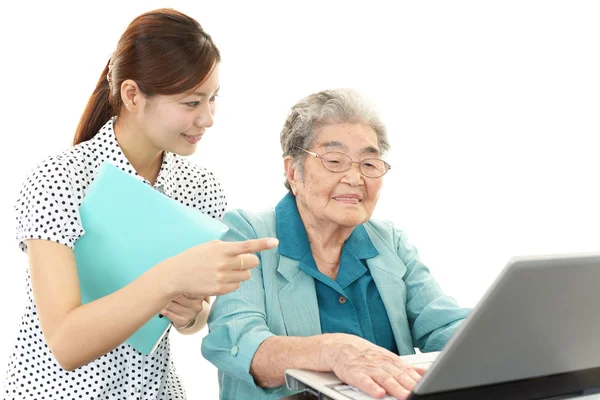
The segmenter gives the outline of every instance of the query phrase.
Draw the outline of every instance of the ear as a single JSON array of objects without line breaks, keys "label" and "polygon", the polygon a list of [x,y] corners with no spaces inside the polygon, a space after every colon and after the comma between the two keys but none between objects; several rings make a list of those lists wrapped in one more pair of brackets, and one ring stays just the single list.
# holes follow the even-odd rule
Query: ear
[{"label": "ear", "polygon": [[298,182],[298,178],[297,173],[295,169],[294,163],[294,159],[290,156],[286,156],[284,159],[284,168],[286,177],[290,184],[291,188],[293,194],[296,195],[296,186]]},{"label": "ear", "polygon": [[142,93],[137,83],[130,79],[126,79],[121,85],[120,94],[123,106],[129,111],[135,113],[144,108],[146,99],[145,95]]}]

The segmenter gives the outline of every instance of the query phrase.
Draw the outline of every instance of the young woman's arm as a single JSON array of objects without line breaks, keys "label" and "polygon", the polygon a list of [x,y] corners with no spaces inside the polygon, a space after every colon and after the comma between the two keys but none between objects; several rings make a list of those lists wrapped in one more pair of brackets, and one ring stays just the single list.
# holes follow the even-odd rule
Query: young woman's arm
[{"label": "young woman's arm", "polygon": [[250,277],[250,270],[258,265],[258,258],[254,253],[275,247],[278,242],[274,237],[236,242],[214,241],[195,246],[156,265],[127,286],[109,295],[82,306],[75,256],[69,247],[46,240],[27,240],[33,294],[39,314],[41,329],[53,355],[64,369],[69,370],[82,366],[116,348],[153,316],[158,313],[173,299],[184,294],[197,298],[201,296],[221,295],[237,289],[241,283]]},{"label": "young woman's arm", "polygon": [[153,316],[157,314],[174,297],[174,293],[167,283],[163,268],[152,268],[132,283],[112,294],[82,306],[78,275],[74,253],[69,247],[54,242],[43,240],[27,240],[32,288],[42,331],[51,351],[63,369],[72,370],[84,365],[116,348]]}]

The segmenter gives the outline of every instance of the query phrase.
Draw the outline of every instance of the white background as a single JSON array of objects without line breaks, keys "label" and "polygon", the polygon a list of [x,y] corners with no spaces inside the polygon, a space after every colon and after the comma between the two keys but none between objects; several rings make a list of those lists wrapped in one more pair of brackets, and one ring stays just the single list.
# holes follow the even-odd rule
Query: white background
[{"label": "white background", "polygon": [[[593,1],[487,1],[351,2],[343,1],[249,2],[103,1],[66,5],[55,2],[14,2],[2,8],[0,77],[3,155],[0,168],[0,302],[3,311],[0,347],[0,374],[4,373],[23,307],[26,258],[15,245],[13,206],[25,173],[43,158],[69,147],[82,110],[121,33],[136,15],[154,8],[170,5],[198,19],[222,51],[221,92],[215,125],[203,139],[193,160],[215,171],[228,193],[230,208],[259,209],[275,205],[284,193],[279,132],[290,106],[306,95],[325,88],[353,87],[375,103],[388,127],[392,149],[388,159],[393,168],[386,178],[376,217],[389,219],[405,231],[445,290],[466,306],[473,306],[512,255],[527,254],[599,251],[598,136],[600,128],[600,3]],[[172,334],[174,356],[190,399],[217,398],[216,369],[200,356],[203,331],[191,338]]]}]

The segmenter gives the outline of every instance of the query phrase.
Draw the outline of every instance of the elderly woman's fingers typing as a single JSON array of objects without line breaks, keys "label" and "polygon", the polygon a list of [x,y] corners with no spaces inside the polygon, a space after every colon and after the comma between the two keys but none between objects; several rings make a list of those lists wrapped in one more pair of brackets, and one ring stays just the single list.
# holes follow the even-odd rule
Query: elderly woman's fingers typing
[{"label": "elderly woman's fingers typing", "polygon": [[421,368],[417,368],[405,363],[395,354],[356,336],[342,334],[343,338],[336,345],[333,354],[333,360],[332,369],[337,376],[346,383],[355,387],[377,398],[381,398],[388,394],[398,399],[403,399],[407,397],[418,382],[425,371]]}]

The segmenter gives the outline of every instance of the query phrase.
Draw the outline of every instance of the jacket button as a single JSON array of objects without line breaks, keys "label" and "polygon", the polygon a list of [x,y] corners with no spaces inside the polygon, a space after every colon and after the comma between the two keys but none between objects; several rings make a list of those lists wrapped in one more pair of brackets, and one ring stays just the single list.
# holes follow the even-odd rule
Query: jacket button
[{"label": "jacket button", "polygon": [[232,354],[230,355],[236,356],[238,353],[238,348],[239,347],[235,346],[233,348],[232,346],[230,353]]},{"label": "jacket button", "polygon": [[342,296],[341,295],[338,299],[339,303],[341,304],[345,304],[347,301],[346,297]]}]

